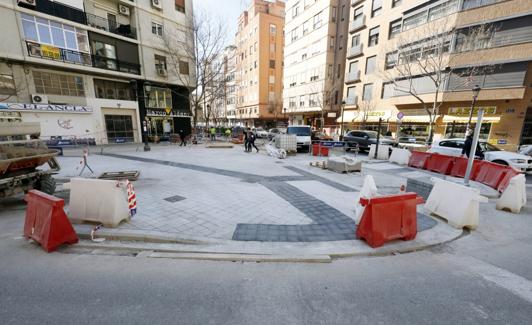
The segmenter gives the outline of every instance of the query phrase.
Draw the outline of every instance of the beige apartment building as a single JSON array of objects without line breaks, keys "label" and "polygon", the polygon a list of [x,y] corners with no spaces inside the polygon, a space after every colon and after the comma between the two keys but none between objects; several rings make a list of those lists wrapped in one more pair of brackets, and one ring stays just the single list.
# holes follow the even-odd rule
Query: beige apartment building
[{"label": "beige apartment building", "polygon": [[473,98],[472,88],[481,87],[472,115],[475,122],[478,107],[484,107],[485,115],[481,130],[481,137],[504,149],[515,150],[518,145],[532,143],[532,9],[530,0],[443,0],[437,1],[415,0],[351,0],[348,48],[344,94],[345,108],[344,115],[337,119],[338,123],[344,122],[347,129],[377,129],[378,119],[382,119],[382,131],[399,135],[402,141],[422,141],[428,137],[431,118],[423,107],[439,106],[434,117],[434,138],[464,137]]},{"label": "beige apartment building", "polygon": [[284,33],[284,20],[285,2],[278,1],[253,0],[248,10],[244,11],[239,18],[235,42],[236,48],[236,106],[235,117],[236,123],[246,126],[258,126],[271,127],[283,120],[282,107],[282,88]]},{"label": "beige apartment building", "polygon": [[339,114],[343,93],[347,34],[350,0],[287,0],[286,5],[285,45],[284,54],[285,58],[283,99],[285,112],[289,117],[289,123],[297,125],[311,125],[317,128],[327,128],[329,132],[336,127],[335,120]]}]

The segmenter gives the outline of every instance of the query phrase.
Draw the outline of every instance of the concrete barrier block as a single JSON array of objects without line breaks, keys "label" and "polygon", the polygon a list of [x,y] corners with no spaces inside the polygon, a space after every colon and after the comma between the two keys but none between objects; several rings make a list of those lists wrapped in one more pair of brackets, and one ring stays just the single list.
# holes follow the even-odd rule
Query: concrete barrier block
[{"label": "concrete barrier block", "polygon": [[431,178],[434,185],[432,190],[426,202],[425,207],[430,212],[447,220],[450,225],[460,229],[465,227],[475,230],[479,223],[479,206],[480,202],[488,202],[488,199],[480,195],[479,189],[473,188],[436,178]]},{"label": "concrete barrier block", "polygon": [[75,222],[89,221],[102,223],[106,227],[116,227],[123,220],[129,219],[129,209],[126,185],[116,182],[118,181],[108,180],[73,178],[70,183],[70,191],[69,218]]},{"label": "concrete barrier block", "polygon": [[[377,154],[377,159],[380,160],[388,160],[389,158],[389,154],[391,146],[389,145],[385,145],[379,144],[379,146]],[[370,159],[374,159],[375,155],[376,145],[372,144],[371,146],[370,144],[370,148],[368,156]]]},{"label": "concrete barrier block", "polygon": [[520,174],[515,176],[510,179],[509,184],[504,191],[501,196],[496,203],[496,209],[501,210],[505,210],[509,211],[513,213],[519,213],[527,201],[526,188],[526,179],[524,174]]},{"label": "concrete barrier block", "polygon": [[409,160],[411,155],[411,153],[408,149],[393,148],[390,156],[389,159],[390,162],[399,164],[400,165],[408,165]]},{"label": "concrete barrier block", "polygon": [[346,172],[360,172],[362,169],[362,163],[360,160],[350,157],[330,157],[327,161],[327,169],[330,170],[342,173]]},{"label": "concrete barrier block", "polygon": [[363,185],[356,199],[355,214],[355,223],[358,225],[362,216],[364,212],[365,207],[361,205],[360,200],[362,198],[369,199],[378,196],[377,187],[373,178],[371,175],[367,175],[364,179]]}]

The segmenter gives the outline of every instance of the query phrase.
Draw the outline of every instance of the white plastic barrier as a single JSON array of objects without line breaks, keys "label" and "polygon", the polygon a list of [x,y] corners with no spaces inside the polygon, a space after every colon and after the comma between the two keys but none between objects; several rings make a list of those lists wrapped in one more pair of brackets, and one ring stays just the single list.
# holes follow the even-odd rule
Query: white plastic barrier
[{"label": "white plastic barrier", "polygon": [[497,201],[496,205],[496,209],[501,210],[506,210],[510,211],[514,213],[519,213],[527,201],[526,190],[526,179],[524,174],[519,174],[511,179],[508,187],[504,191],[501,196]]},{"label": "white plastic barrier", "polygon": [[70,199],[68,215],[73,222],[90,221],[102,223],[106,227],[116,227],[121,221],[129,219],[129,209],[126,184],[111,180],[72,178],[70,184]]},{"label": "white plastic barrier", "polygon": [[488,202],[487,198],[480,195],[480,190],[437,178],[432,178],[434,186],[425,204],[425,208],[432,213],[446,219],[451,226],[460,229],[465,227],[475,230],[479,223],[479,202]]},{"label": "white plastic barrier", "polygon": [[[389,158],[389,152],[391,147],[392,146],[388,145],[379,144],[379,146],[377,154],[377,159],[380,160],[388,160]],[[374,159],[375,155],[376,146],[377,145],[374,144],[370,145],[370,148],[368,156],[370,159]]]},{"label": "white plastic barrier", "polygon": [[332,157],[328,158],[327,163],[327,169],[338,172],[348,172],[361,171],[362,167],[362,162],[359,160],[348,156],[346,157]]},{"label": "white plastic barrier", "polygon": [[400,165],[408,165],[411,154],[411,153],[408,149],[393,148],[389,160],[389,162],[396,163]]},{"label": "white plastic barrier", "polygon": [[356,199],[355,214],[355,222],[358,226],[359,223],[365,208],[360,203],[360,198],[372,198],[378,196],[377,188],[374,180],[371,175],[367,175],[364,179],[363,185]]}]

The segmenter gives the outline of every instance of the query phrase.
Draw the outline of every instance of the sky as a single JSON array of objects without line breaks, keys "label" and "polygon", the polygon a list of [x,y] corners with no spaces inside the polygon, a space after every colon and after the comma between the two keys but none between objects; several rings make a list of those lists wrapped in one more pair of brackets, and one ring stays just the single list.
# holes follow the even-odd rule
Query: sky
[{"label": "sky", "polygon": [[237,29],[237,24],[238,18],[242,11],[247,10],[250,0],[194,0],[194,10],[200,10],[211,16],[218,16],[226,22],[227,30],[227,43],[228,45],[232,43]]}]

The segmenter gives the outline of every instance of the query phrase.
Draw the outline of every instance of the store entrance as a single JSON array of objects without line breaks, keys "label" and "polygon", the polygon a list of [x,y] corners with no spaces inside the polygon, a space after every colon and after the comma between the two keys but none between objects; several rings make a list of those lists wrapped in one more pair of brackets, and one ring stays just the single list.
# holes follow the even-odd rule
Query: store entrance
[{"label": "store entrance", "polygon": [[162,117],[148,117],[148,140],[154,142],[164,141],[168,141],[171,133],[173,133],[174,127],[173,128],[174,122],[172,118]]},{"label": "store entrance", "polygon": [[528,107],[527,110],[521,136],[521,145],[530,144],[532,144],[532,107]]}]

